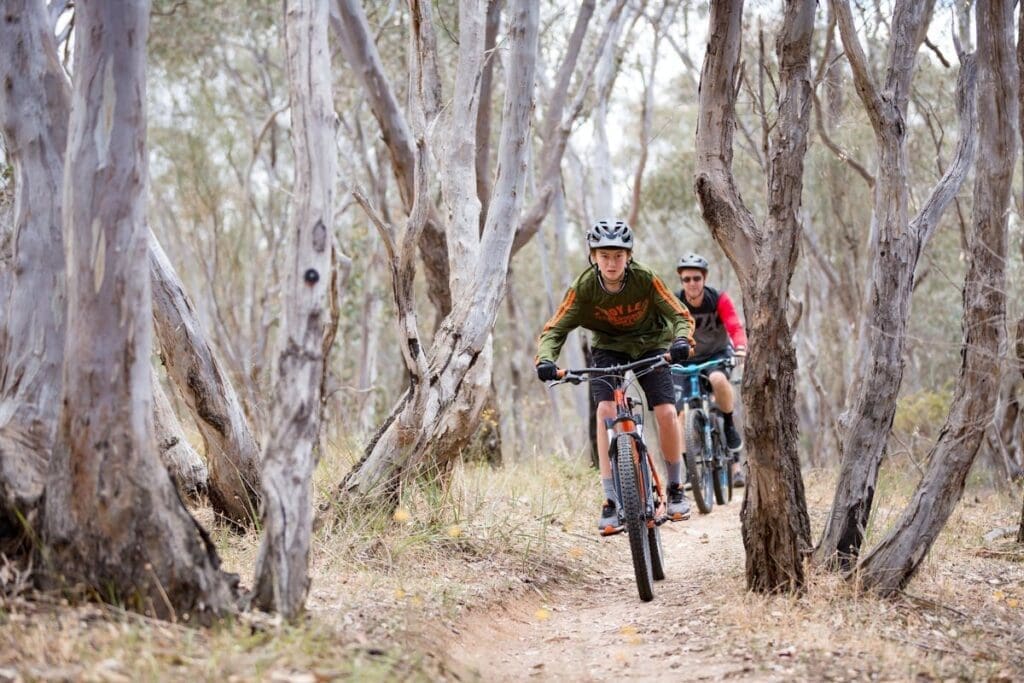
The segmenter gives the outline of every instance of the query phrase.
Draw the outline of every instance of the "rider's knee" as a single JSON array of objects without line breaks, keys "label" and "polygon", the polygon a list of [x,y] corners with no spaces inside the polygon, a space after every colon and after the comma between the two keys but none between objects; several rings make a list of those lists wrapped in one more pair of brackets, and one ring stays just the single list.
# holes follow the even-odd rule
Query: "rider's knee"
[{"label": "rider's knee", "polygon": [[656,419],[660,420],[665,419],[673,420],[676,419],[676,412],[674,404],[661,404],[654,407],[653,409]]},{"label": "rider's knee", "polygon": [[709,376],[709,380],[712,386],[713,390],[718,391],[726,392],[731,395],[732,391],[732,386],[727,376],[721,372],[714,372]]},{"label": "rider's knee", "polygon": [[602,401],[597,404],[596,415],[599,420],[615,417],[616,413],[616,406],[614,401]]}]

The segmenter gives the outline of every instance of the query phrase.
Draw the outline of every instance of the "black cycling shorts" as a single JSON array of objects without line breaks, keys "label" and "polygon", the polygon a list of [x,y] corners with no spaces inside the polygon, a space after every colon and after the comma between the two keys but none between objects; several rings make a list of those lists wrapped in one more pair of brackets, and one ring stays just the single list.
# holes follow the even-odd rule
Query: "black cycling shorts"
[{"label": "black cycling shorts", "polygon": [[[650,408],[658,405],[675,403],[675,396],[670,368],[666,365],[648,371],[641,375],[638,380]],[[656,349],[634,357],[627,354],[598,348],[594,348],[592,354],[592,367],[606,367],[630,363],[642,359],[666,354],[668,349]],[[595,402],[614,401],[613,383],[597,379],[598,376],[592,376],[590,382],[590,391]]]},{"label": "black cycling shorts", "polygon": [[[673,401],[676,405],[677,410],[682,410],[684,406],[682,400],[682,396],[685,389],[685,383],[688,379],[680,375],[670,375],[674,384],[674,390]],[[734,354],[729,348],[720,352],[703,357],[698,360],[690,360],[679,364],[685,366],[701,364],[713,360],[731,358]],[[721,366],[712,372],[721,372],[726,375],[727,379],[731,377],[731,367]]]}]

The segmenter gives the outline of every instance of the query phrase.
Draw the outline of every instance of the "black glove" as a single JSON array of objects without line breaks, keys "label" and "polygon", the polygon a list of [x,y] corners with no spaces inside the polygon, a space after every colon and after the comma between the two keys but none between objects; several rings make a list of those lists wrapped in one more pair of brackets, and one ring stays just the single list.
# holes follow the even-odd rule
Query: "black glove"
[{"label": "black glove", "polygon": [[553,361],[545,360],[537,363],[536,368],[538,379],[542,381],[553,381],[558,379],[558,370],[557,366]]},{"label": "black glove", "polygon": [[690,353],[690,346],[688,342],[685,338],[677,338],[672,343],[669,350],[670,357],[673,363],[680,363],[689,359]]}]

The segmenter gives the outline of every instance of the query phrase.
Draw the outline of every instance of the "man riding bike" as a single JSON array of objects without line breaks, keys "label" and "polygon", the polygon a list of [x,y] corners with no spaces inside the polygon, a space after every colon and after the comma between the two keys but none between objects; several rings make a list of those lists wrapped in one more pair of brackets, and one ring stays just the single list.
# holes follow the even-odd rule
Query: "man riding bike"
[{"label": "man riding bike", "polygon": [[[710,263],[703,257],[693,252],[681,258],[677,265],[677,271],[682,287],[678,296],[695,320],[694,338],[699,352],[686,363],[702,363],[713,359],[745,356],[747,340],[743,325],[728,294],[705,285]],[[729,368],[711,371],[709,378],[716,403],[724,419],[726,445],[732,452],[738,452],[742,446],[742,440],[735,426],[733,417],[734,403],[734,393],[729,378]],[[733,465],[734,486],[742,486],[746,483],[738,460]],[[683,414],[680,413],[680,431],[684,434]]]},{"label": "man riding bike", "polygon": [[[593,332],[593,366],[602,368],[669,353],[674,363],[689,358],[692,346],[693,319],[659,277],[650,269],[632,260],[633,234],[626,222],[601,220],[586,233],[590,267],[575,279],[553,317],[546,323],[539,338],[536,365],[538,379],[550,382],[558,378],[557,360],[568,333],[578,326]],[[668,479],[668,517],[676,521],[688,518],[690,513],[682,486],[682,440],[675,418],[674,389],[670,369],[663,365],[640,377],[639,382],[655,415]],[[600,473],[606,500],[602,508],[598,529],[619,528],[618,508],[608,452],[609,438],[603,426],[606,418],[614,418],[616,412],[612,388],[604,381],[591,381],[590,388],[597,407],[597,433]]]}]

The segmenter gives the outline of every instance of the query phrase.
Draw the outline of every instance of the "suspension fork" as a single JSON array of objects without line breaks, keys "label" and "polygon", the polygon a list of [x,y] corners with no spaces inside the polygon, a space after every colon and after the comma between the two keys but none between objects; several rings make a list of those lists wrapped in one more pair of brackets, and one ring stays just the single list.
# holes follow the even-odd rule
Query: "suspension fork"
[{"label": "suspension fork", "polygon": [[[609,461],[617,460],[619,439],[626,438],[630,440],[632,457],[638,473],[642,475],[639,449],[636,442],[637,426],[631,415],[626,401],[624,389],[616,388],[613,393],[617,416],[612,424],[605,427],[614,433],[609,434]],[[637,481],[638,491],[643,510],[646,509],[648,493],[644,491],[643,476],[638,476]],[[618,468],[613,466],[612,470],[616,488],[621,491],[621,483],[618,476]]]}]

